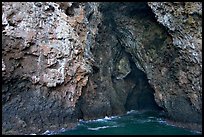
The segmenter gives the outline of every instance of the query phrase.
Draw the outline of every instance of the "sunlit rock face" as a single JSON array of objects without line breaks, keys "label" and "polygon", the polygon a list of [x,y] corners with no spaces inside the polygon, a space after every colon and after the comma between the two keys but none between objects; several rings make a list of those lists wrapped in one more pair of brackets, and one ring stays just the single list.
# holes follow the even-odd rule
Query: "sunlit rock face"
[{"label": "sunlit rock face", "polygon": [[[88,12],[85,12],[87,5],[92,9],[98,4],[80,3],[74,3],[30,2],[17,3],[13,2],[9,3],[5,2],[2,6],[2,70],[3,82],[2,86],[3,118],[3,132],[10,133],[29,133],[44,132],[47,130],[65,128],[70,126],[69,122],[76,122],[78,117],[75,111],[75,104],[81,95],[83,86],[85,86],[88,80],[88,76],[92,71],[90,64],[91,57],[89,51],[85,48],[88,46],[87,41],[89,33],[95,36],[88,24],[87,16]],[[72,14],[67,12],[67,10],[71,10]],[[97,13],[97,8],[95,8],[95,12]]]},{"label": "sunlit rock face", "polygon": [[76,2],[10,2],[2,2],[2,103],[2,133],[7,134],[21,134],[42,133],[48,130],[55,130],[73,127],[79,119],[94,119],[114,115],[122,114],[131,109],[140,110],[161,110],[165,112],[169,118],[177,121],[201,124],[202,118],[202,70],[202,60],[201,56],[202,52],[202,20],[202,7],[201,3],[194,3],[182,2],[173,3],[169,2],[163,3],[151,2],[147,3],[143,2],[130,3],[124,2],[97,3],[91,2],[80,3]]}]

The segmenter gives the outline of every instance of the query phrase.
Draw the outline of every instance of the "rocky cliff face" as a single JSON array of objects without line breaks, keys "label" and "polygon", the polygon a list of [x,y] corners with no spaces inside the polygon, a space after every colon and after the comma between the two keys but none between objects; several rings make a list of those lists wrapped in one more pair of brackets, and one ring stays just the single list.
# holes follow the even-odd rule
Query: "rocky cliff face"
[{"label": "rocky cliff face", "polygon": [[[91,30],[87,24],[88,23],[85,12],[85,5],[77,3],[58,3],[58,4],[50,2],[43,3],[39,2],[33,2],[29,3],[3,3],[2,8],[3,8],[2,23],[3,27],[2,34],[2,50],[3,57],[1,62],[5,64],[2,69],[3,75],[3,94],[2,98],[3,106],[3,125],[5,132],[12,129],[13,132],[28,133],[41,131],[54,128],[67,127],[67,121],[72,122],[76,122],[77,117],[75,113],[75,105],[78,99],[81,95],[83,86],[85,86],[88,80],[88,74],[92,72],[92,69],[90,65],[91,56],[85,54],[90,54],[86,47],[88,46],[87,39],[89,39],[88,34]],[[94,5],[89,4],[94,7]]]},{"label": "rocky cliff face", "polygon": [[202,3],[194,3],[190,2],[182,3],[175,2],[171,3],[148,3],[157,17],[157,21],[167,28],[168,32],[172,38],[173,45],[172,45],[175,50],[166,57],[171,58],[170,62],[164,62],[164,65],[159,65],[160,75],[158,72],[157,76],[162,77],[161,81],[156,79],[152,81],[156,91],[155,98],[158,104],[162,107],[166,109],[171,117],[176,120],[180,120],[184,122],[195,122],[201,124],[202,120],[201,113],[202,115]]},{"label": "rocky cliff face", "polygon": [[3,2],[2,7],[2,96],[3,107],[2,110],[3,129],[2,133],[7,134],[19,134],[42,133],[48,130],[52,130],[73,127],[74,123],[79,119],[93,119],[106,116],[122,114],[128,110],[134,109],[139,110],[163,110],[170,119],[187,123],[192,123],[201,124],[202,118],[202,60],[201,56],[202,52],[202,20],[201,3],[156,3],[152,2],[148,3],[103,3],[43,2],[15,3]]}]

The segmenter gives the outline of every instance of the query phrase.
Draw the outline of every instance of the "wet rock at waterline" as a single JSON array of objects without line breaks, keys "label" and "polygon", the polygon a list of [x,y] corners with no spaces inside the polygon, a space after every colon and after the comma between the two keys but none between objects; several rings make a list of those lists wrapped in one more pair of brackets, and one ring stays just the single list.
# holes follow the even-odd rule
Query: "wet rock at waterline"
[{"label": "wet rock at waterline", "polygon": [[85,3],[71,2],[22,2],[17,3],[13,2],[2,2],[2,80],[2,134],[20,134],[43,133],[48,130],[74,127],[79,118],[86,120],[100,118],[107,116],[124,114],[127,111],[132,109],[139,110],[161,110],[165,112],[169,118],[179,122],[201,124],[202,118],[202,73],[201,75],[202,63],[201,53],[202,51],[201,33],[202,27],[202,4],[185,2],[183,3],[157,3],[153,2],[147,3],[119,3],[121,2],[99,3],[89,2]]}]

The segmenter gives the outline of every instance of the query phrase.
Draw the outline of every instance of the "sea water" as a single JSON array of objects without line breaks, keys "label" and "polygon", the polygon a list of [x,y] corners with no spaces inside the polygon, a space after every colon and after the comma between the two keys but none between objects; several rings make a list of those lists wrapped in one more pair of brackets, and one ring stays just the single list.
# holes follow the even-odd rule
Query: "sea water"
[{"label": "sea water", "polygon": [[75,127],[77,128],[66,130],[67,129],[62,129],[59,131],[55,132],[47,131],[47,133],[43,133],[49,135],[53,134],[68,135],[194,135],[201,134],[200,132],[188,130],[183,128],[175,127],[177,126],[167,124],[165,120],[161,116],[154,112],[146,112],[134,111],[130,111],[125,114],[126,115],[118,116],[106,117],[102,119],[91,120],[87,121],[80,120],[78,126]]}]

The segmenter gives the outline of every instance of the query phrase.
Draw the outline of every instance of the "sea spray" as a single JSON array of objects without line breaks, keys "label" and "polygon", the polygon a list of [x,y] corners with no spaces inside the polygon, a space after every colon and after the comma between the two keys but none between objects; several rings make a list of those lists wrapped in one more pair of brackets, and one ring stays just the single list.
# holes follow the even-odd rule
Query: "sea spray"
[{"label": "sea spray", "polygon": [[64,135],[188,135],[201,134],[197,132],[195,132],[181,128],[167,124],[164,118],[162,117],[157,113],[156,112],[140,111],[138,111],[132,110],[127,112],[125,115],[106,117],[94,120],[87,120],[89,121],[80,120],[78,125],[76,128],[59,133],[59,134]]}]

